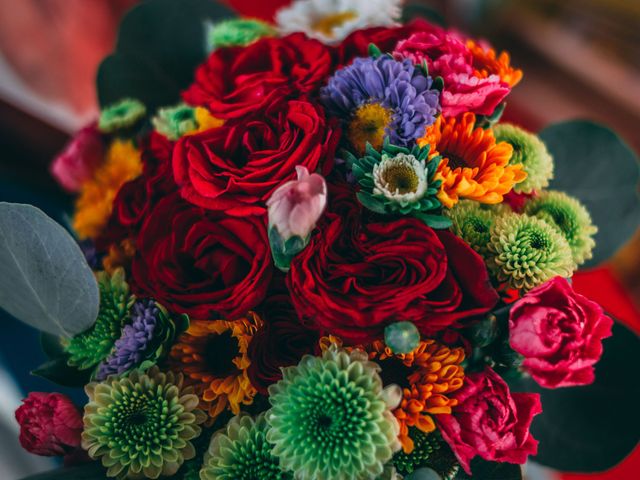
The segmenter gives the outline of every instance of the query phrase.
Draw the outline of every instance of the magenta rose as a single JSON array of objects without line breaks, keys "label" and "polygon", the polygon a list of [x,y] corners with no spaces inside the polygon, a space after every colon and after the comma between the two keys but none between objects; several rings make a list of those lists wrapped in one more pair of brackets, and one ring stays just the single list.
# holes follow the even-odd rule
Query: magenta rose
[{"label": "magenta rose", "polygon": [[24,449],[34,454],[44,456],[62,456],[70,454],[80,446],[83,427],[82,417],[78,409],[68,397],[59,393],[53,393],[31,392],[20,407],[15,411],[15,417],[20,426],[20,432],[19,441]]},{"label": "magenta rose", "polygon": [[537,383],[546,388],[552,388],[590,384],[595,380],[594,367],[603,353],[602,339],[611,336],[613,321],[603,313],[602,309],[598,304],[575,292],[566,279],[559,277],[555,278],[532,290],[515,303],[510,313],[510,343],[513,349],[525,357],[523,366]]},{"label": "magenta rose", "polygon": [[534,439],[529,430],[533,417],[542,411],[539,394],[521,393],[511,393],[505,381],[488,366],[484,371],[466,375],[463,388],[452,396],[459,402],[450,415],[437,415],[437,422],[442,436],[452,449],[465,471],[471,475],[470,464],[472,459],[477,456],[489,461],[524,464],[528,456],[536,454],[538,442]]}]

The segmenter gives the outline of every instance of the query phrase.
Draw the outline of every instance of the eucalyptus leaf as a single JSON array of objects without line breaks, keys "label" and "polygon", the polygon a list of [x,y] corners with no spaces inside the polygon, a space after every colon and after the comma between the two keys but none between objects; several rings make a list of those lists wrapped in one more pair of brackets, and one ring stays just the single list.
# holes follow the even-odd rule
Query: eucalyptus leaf
[{"label": "eucalyptus leaf", "polygon": [[556,124],[544,129],[539,135],[554,158],[555,166],[555,177],[549,188],[562,191],[577,198],[585,204],[599,230],[595,237],[596,245],[593,258],[584,265],[587,267],[596,265],[612,256],[634,233],[640,225],[640,199],[638,195],[638,184],[640,177],[640,169],[637,157],[629,146],[610,129],[589,121],[578,120]]},{"label": "eucalyptus leaf", "polygon": [[50,471],[23,478],[22,480],[107,480],[106,471],[98,462],[93,462],[75,467],[65,467]]},{"label": "eucalyptus leaf", "polygon": [[0,277],[0,306],[10,314],[35,328],[54,335],[73,336],[91,327],[97,318],[99,306],[99,293],[96,280],[79,247],[72,237],[58,224],[38,209],[30,205],[0,202],[0,263],[2,270]]},{"label": "eucalyptus leaf", "polygon": [[421,468],[416,470],[404,478],[407,480],[442,480],[442,477],[435,471],[429,468]]}]

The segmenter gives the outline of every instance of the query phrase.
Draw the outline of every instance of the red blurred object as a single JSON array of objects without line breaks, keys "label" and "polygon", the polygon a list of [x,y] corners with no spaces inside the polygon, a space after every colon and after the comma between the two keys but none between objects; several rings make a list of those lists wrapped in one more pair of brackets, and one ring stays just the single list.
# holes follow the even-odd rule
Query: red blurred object
[{"label": "red blurred object", "polygon": [[282,7],[290,4],[292,0],[265,0],[258,2],[254,0],[226,0],[226,3],[238,13],[243,16],[257,18],[269,21],[272,21],[276,11]]}]

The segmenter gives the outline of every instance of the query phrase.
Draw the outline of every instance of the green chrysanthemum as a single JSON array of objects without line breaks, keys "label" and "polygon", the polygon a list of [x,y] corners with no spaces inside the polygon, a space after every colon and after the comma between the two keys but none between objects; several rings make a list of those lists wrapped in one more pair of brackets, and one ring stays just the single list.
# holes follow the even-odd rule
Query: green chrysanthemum
[{"label": "green chrysanthemum", "polygon": [[105,133],[112,133],[118,130],[133,126],[136,122],[145,116],[146,112],[146,108],[144,104],[137,99],[126,98],[115,103],[103,109],[101,112],[98,124],[99,130]]},{"label": "green chrysanthemum", "polygon": [[399,473],[406,475],[410,474],[420,468],[430,468],[438,473],[444,480],[448,480],[454,478],[459,468],[459,464],[450,448],[443,440],[437,432],[425,433],[416,428],[412,427],[409,430],[409,435],[414,443],[414,450],[408,454],[401,451],[395,454],[393,462]]},{"label": "green chrysanthemum", "polygon": [[175,141],[186,134],[197,130],[198,124],[196,117],[196,109],[183,103],[170,107],[160,109],[152,120],[152,124],[157,131],[171,140]]},{"label": "green chrysanthemum", "polygon": [[212,49],[237,46],[245,46],[250,44],[263,37],[273,36],[277,33],[272,26],[262,21],[255,19],[240,18],[242,19],[234,19],[223,21],[214,25],[210,28],[208,37],[210,45]]},{"label": "green chrysanthemum", "polygon": [[491,236],[490,231],[497,218],[502,215],[512,211],[505,204],[487,205],[470,200],[461,200],[451,209],[444,212],[452,220],[452,232],[463,240],[481,255],[486,258],[488,251],[488,245]]},{"label": "green chrysanthemum", "polygon": [[567,240],[571,249],[574,261],[579,265],[592,257],[592,251],[595,246],[594,236],[597,232],[597,228],[593,223],[588,210],[576,199],[558,191],[547,191],[542,193],[537,197],[529,200],[525,206],[525,213],[541,218],[558,228]]},{"label": "green chrysanthemum", "polygon": [[498,124],[493,129],[497,141],[510,143],[513,148],[513,153],[509,163],[513,165],[518,164],[522,164],[527,174],[527,178],[514,186],[514,191],[518,193],[530,193],[547,187],[553,176],[554,169],[553,160],[545,145],[537,136],[511,124]]},{"label": "green chrysanthemum", "polygon": [[384,388],[379,374],[380,366],[369,361],[366,353],[358,349],[348,353],[333,346],[324,352],[323,357],[305,356],[296,367],[283,368],[283,379],[269,388],[270,400],[272,407],[266,414],[271,428],[267,434],[268,441],[274,445],[272,453],[279,458],[283,469],[293,471],[297,480],[355,480],[376,478],[383,473],[385,464],[400,447],[398,439],[399,427],[391,411],[391,396]]},{"label": "green chrysanthemum", "polygon": [[573,260],[569,244],[556,228],[540,218],[525,215],[512,214],[503,216],[496,221],[491,231],[491,239],[488,246],[490,253],[489,264],[499,281],[507,282],[510,287],[525,292],[556,276],[570,277],[576,268],[576,264]]},{"label": "green chrysanthemum", "polygon": [[263,413],[254,420],[248,415],[236,416],[230,421],[225,429],[215,434],[208,449],[200,475],[202,480],[251,480],[255,479],[274,480],[288,480],[293,478],[291,474],[283,471],[277,458],[271,454],[272,445],[267,442],[267,433],[269,426]]},{"label": "green chrysanthemum", "polygon": [[111,376],[103,383],[91,383],[84,388],[90,400],[84,408],[84,430],[82,434],[82,445],[92,459],[101,459],[109,477],[140,479],[174,475],[185,460],[195,457],[195,449],[191,441],[202,433],[199,425],[205,421],[206,415],[197,408],[199,400],[190,387],[184,387],[182,374],[163,373],[155,366],[145,373],[138,369],[123,377]]},{"label": "green chrysanthemum", "polygon": [[100,308],[96,322],[90,329],[70,339],[65,347],[68,357],[68,364],[82,370],[86,370],[95,367],[109,356],[113,349],[116,341],[120,338],[124,325],[130,321],[129,312],[135,300],[134,296],[130,295],[128,285],[124,278],[124,270],[119,268],[110,276],[105,272],[96,273],[100,294]]},{"label": "green chrysanthemum", "polygon": [[441,156],[435,156],[429,160],[429,145],[422,148],[415,146],[411,149],[391,145],[386,139],[380,152],[367,143],[364,157],[358,158],[346,151],[344,153],[347,163],[360,186],[360,190],[357,195],[360,202],[367,208],[377,213],[388,214],[411,215],[423,221],[428,225],[435,228],[447,228],[451,224],[448,218],[441,215],[442,205],[437,196],[442,181],[434,179]]}]

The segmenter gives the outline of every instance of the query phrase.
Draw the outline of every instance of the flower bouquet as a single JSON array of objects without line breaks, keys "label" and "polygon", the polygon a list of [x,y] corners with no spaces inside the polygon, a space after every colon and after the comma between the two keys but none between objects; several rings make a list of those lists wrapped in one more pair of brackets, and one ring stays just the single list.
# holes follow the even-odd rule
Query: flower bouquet
[{"label": "flower bouquet", "polygon": [[[31,393],[16,413],[22,445],[33,454],[63,456],[71,466],[36,478],[201,479],[518,479],[529,455],[552,467],[579,470],[607,469],[630,451],[637,439],[634,430],[609,438],[606,423],[619,419],[607,404],[594,406],[581,392],[608,380],[607,400],[618,401],[630,393],[605,370],[594,372],[614,323],[599,305],[572,289],[571,277],[580,265],[604,258],[615,248],[605,220],[596,228],[589,208],[600,218],[637,215],[635,156],[611,131],[586,121],[552,126],[538,136],[500,120],[509,93],[523,73],[486,43],[419,18],[402,20],[399,2],[298,0],[277,12],[275,25],[234,16],[208,0],[151,0],[132,10],[123,22],[115,52],[103,62],[97,77],[102,110],[98,121],[79,132],[52,166],[53,175],[77,197],[71,235],[33,206],[0,204],[0,306],[43,332],[41,341],[50,360],[34,373],[63,385],[83,387],[88,400],[81,410],[62,394]],[[616,194],[627,211],[620,215],[582,192],[605,191],[612,168],[624,175]],[[635,342],[634,336],[621,331],[606,343]],[[594,433],[587,413],[591,407],[601,418]],[[620,221],[619,233],[631,232],[637,223]],[[609,153],[604,170],[599,164],[603,150]],[[605,249],[593,251],[601,235]]]}]

